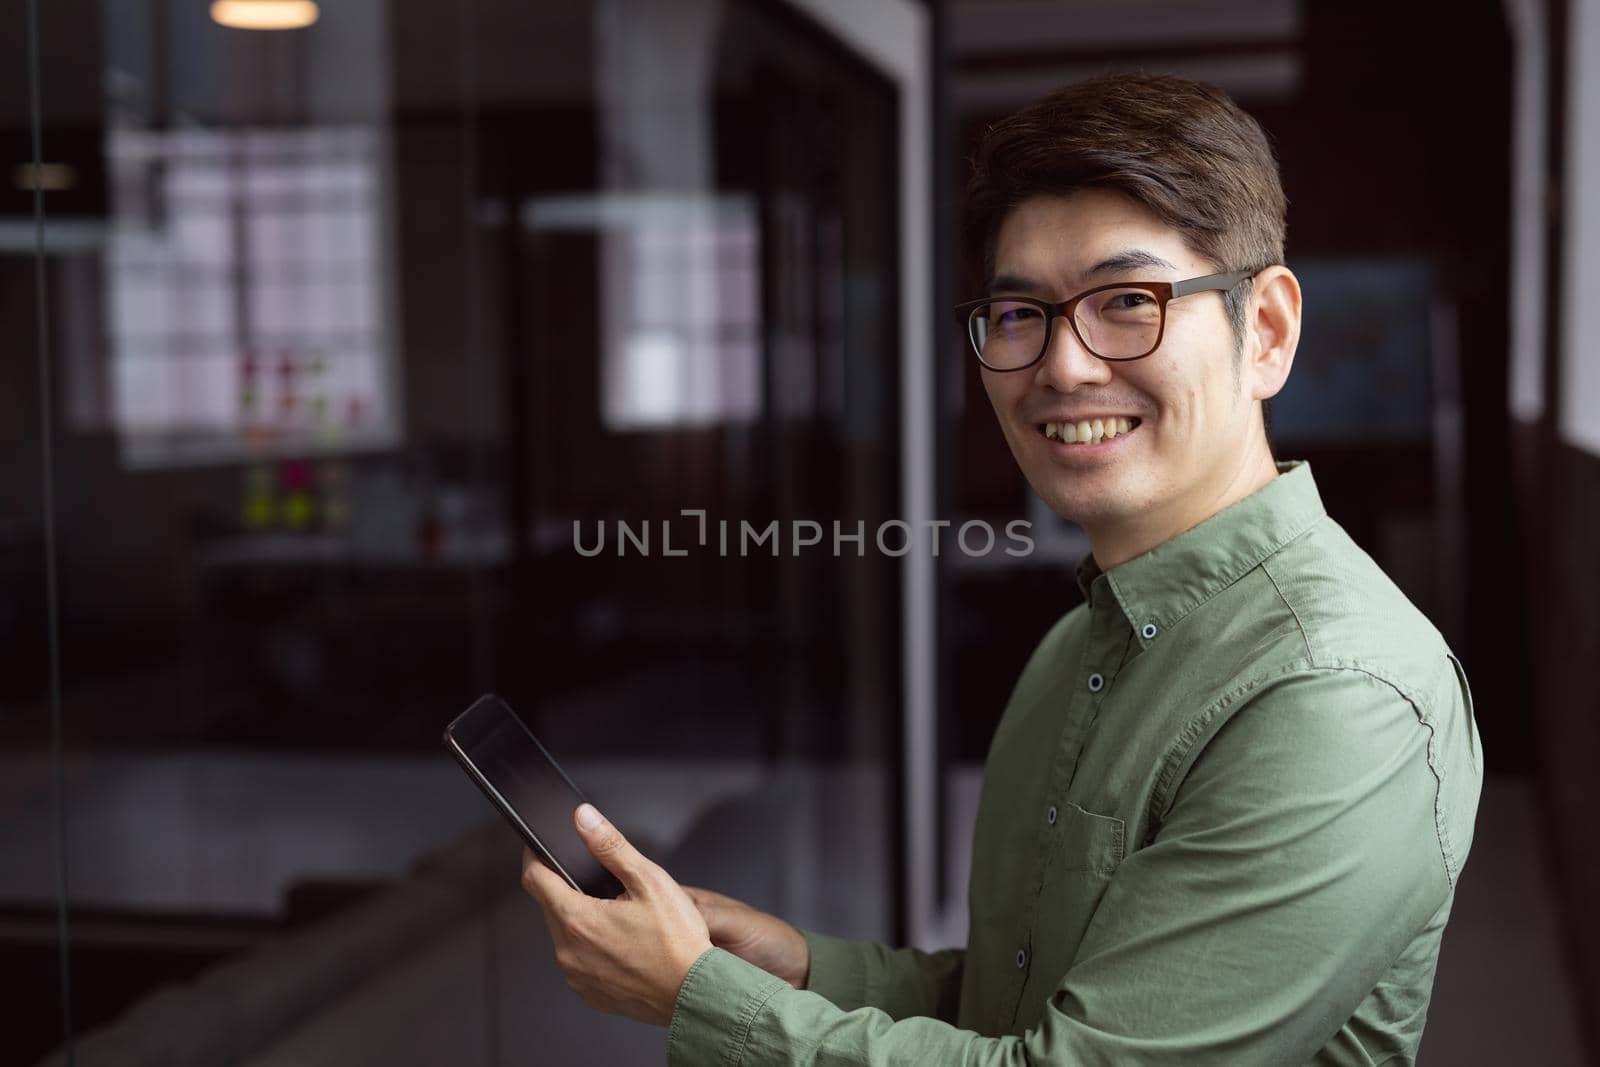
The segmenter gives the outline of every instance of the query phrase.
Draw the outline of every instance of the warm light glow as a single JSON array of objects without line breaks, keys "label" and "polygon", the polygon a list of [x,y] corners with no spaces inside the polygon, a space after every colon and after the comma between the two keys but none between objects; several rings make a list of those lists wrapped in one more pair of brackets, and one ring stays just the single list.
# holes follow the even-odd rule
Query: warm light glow
[{"label": "warm light glow", "polygon": [[214,21],[226,27],[259,30],[277,30],[303,28],[316,22],[319,16],[318,5],[312,0],[214,0],[209,11]]},{"label": "warm light glow", "polygon": [[[38,186],[44,191],[63,191],[74,187],[77,183],[77,169],[69,164],[53,163],[43,163],[38,168],[39,179]],[[13,183],[16,188],[31,192],[35,187],[35,166],[31,163],[22,163],[13,168]]]}]

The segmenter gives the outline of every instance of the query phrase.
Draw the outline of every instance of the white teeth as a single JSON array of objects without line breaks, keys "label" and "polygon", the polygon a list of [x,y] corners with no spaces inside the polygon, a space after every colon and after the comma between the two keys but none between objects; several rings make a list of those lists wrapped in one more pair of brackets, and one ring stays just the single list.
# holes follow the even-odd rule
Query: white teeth
[{"label": "white teeth", "polygon": [[1087,443],[1094,444],[1126,434],[1134,428],[1133,421],[1125,417],[1111,417],[1077,422],[1047,423],[1043,424],[1043,434],[1048,439],[1060,440],[1065,443]]}]

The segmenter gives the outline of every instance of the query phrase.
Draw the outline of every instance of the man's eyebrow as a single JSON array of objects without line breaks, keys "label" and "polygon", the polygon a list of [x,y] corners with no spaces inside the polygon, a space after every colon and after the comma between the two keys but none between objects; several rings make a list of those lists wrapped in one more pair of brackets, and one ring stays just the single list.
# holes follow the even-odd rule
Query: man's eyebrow
[{"label": "man's eyebrow", "polygon": [[[1142,268],[1153,268],[1176,271],[1177,267],[1162,257],[1150,251],[1135,248],[1123,250],[1101,260],[1093,265],[1078,278],[1083,282],[1102,275]],[[1044,291],[1045,287],[1035,280],[1016,274],[998,274],[990,279],[987,286],[988,293],[1003,292],[1036,293]]]},{"label": "man's eyebrow", "polygon": [[1131,269],[1148,267],[1176,271],[1175,265],[1158,255],[1142,249],[1127,249],[1106,258],[1097,263],[1088,270],[1083,277],[1088,278],[1107,273],[1118,272]]}]

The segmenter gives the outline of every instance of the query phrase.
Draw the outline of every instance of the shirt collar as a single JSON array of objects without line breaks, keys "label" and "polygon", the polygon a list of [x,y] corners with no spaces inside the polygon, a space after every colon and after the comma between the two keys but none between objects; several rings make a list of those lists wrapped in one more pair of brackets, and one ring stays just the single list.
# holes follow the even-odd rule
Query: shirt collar
[{"label": "shirt collar", "polygon": [[1179,535],[1105,572],[1088,553],[1076,566],[1077,585],[1092,607],[1104,603],[1108,593],[1114,596],[1143,647],[1148,647],[1162,632],[1311,527],[1326,514],[1308,460],[1277,461],[1278,476],[1254,492]]}]

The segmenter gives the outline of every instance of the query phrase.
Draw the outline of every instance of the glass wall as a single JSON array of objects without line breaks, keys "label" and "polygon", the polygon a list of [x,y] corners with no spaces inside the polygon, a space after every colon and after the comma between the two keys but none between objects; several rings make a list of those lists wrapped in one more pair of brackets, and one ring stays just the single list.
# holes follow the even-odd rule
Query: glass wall
[{"label": "glass wall", "polygon": [[[0,853],[0,949],[23,997],[6,1057],[64,1062],[61,960],[78,1053],[176,1063],[496,1062],[535,1042],[553,1062],[659,1062],[662,1033],[585,1012],[552,963],[542,920],[517,885],[519,843],[442,752],[440,729],[482,691],[500,692],[618,824],[676,875],[840,935],[892,937],[897,920],[902,653],[901,570],[871,539],[901,503],[898,227],[898,98],[888,78],[787,4],[726,0],[232,5],[245,11],[309,9],[312,24],[274,31],[225,25],[228,5],[74,0],[40,5],[37,35],[7,34],[6,179],[0,218],[5,582]],[[25,108],[30,68],[39,72],[39,124]]]}]

